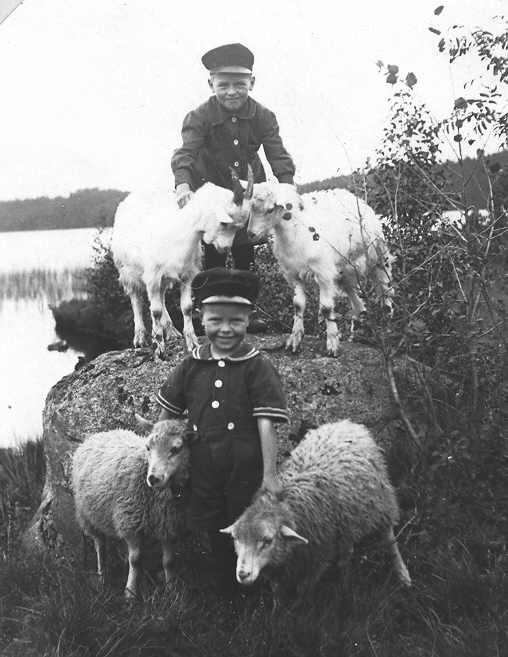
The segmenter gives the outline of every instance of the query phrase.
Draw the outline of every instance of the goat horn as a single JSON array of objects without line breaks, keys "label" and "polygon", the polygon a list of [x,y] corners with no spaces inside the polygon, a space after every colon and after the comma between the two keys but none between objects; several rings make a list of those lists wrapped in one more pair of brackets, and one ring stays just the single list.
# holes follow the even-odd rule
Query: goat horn
[{"label": "goat horn", "polygon": [[250,162],[247,166],[248,174],[247,181],[247,185],[244,196],[245,199],[251,199],[253,194],[254,176],[252,166],[251,168]]},{"label": "goat horn", "polygon": [[230,169],[232,179],[233,183],[233,193],[234,191],[233,201],[236,205],[241,206],[243,202],[244,196],[244,190],[240,182],[239,176],[233,167],[229,167]]}]

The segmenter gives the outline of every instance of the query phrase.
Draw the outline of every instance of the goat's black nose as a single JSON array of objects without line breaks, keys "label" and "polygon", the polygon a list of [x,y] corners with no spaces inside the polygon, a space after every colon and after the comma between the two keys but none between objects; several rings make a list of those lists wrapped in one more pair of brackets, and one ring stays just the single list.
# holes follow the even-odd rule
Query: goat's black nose
[{"label": "goat's black nose", "polygon": [[152,474],[148,476],[148,482],[150,486],[154,486],[160,483],[161,479]]},{"label": "goat's black nose", "polygon": [[245,571],[241,570],[238,573],[238,579],[243,582],[244,581],[249,577],[249,573]]},{"label": "goat's black nose", "polygon": [[152,311],[153,318],[158,321],[159,320],[161,319],[162,315],[162,310],[158,310],[158,309]]}]

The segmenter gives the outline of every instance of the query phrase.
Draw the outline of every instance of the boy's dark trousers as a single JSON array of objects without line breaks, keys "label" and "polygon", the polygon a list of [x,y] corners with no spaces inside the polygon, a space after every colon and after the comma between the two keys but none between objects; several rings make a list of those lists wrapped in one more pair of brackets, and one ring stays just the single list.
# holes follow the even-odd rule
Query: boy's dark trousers
[{"label": "boy's dark trousers", "polygon": [[251,501],[252,497],[261,484],[263,468],[263,463],[259,438],[257,432],[253,432],[252,427],[243,427],[232,431],[209,431],[207,438],[203,436],[191,444],[191,491],[190,508],[194,526],[200,527],[207,531],[215,567],[221,583],[227,587],[235,585],[236,560],[231,536],[220,533],[219,529],[227,527],[238,518]]},{"label": "boy's dark trousers", "polygon": [[[246,234],[244,236],[245,229],[243,229],[236,234],[232,247],[233,268],[244,270],[252,270],[254,267],[254,246],[248,242]],[[216,267],[225,267],[227,254],[218,252],[213,245],[208,244],[204,244],[204,269],[208,269]]]},{"label": "boy's dark trousers", "polygon": [[223,534],[216,530],[209,530],[208,535],[214,566],[221,588],[226,589],[233,589],[236,585],[236,556],[231,537]]}]

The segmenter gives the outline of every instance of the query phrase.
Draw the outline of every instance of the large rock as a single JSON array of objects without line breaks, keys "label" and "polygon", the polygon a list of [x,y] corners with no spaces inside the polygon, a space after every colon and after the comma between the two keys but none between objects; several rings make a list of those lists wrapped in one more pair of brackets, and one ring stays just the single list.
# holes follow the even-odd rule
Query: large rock
[{"label": "large rock", "polygon": [[[159,409],[154,396],[171,368],[185,353],[179,346],[164,361],[154,360],[151,350],[126,350],[106,353],[59,381],[50,391],[46,400],[43,437],[47,467],[47,472],[42,502],[26,536],[28,545],[59,548],[67,545],[76,546],[80,538],[80,532],[75,522],[70,480],[71,457],[74,450],[87,434],[119,427],[135,428],[134,411],[153,419],[157,417]],[[309,428],[325,422],[346,418],[366,424],[385,448],[390,463],[390,455],[394,442],[399,445],[409,439],[391,392],[381,354],[369,347],[355,344],[344,344],[337,359],[321,356],[322,342],[313,338],[305,338],[303,351],[295,357],[276,347],[282,341],[276,335],[252,339],[259,347],[266,350],[279,371],[286,388],[291,419],[290,427],[281,428],[280,455],[284,456]],[[395,367],[395,378],[414,422],[417,414],[418,386],[414,363],[398,361]]]}]

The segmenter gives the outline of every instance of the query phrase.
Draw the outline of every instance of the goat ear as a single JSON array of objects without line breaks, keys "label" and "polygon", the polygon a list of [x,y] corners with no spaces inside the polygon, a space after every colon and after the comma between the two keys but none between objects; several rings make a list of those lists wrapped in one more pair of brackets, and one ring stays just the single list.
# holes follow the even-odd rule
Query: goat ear
[{"label": "goat ear", "polygon": [[219,530],[220,533],[226,534],[233,535],[234,528],[236,523],[233,523],[233,524],[225,528]]},{"label": "goat ear", "polygon": [[144,430],[150,432],[152,431],[154,424],[140,415],[136,413],[135,412],[135,417],[137,425],[139,429]]},{"label": "goat ear", "polygon": [[285,525],[282,525],[280,529],[282,536],[289,538],[294,538],[306,544],[310,542],[305,538],[297,533],[296,531]]}]

